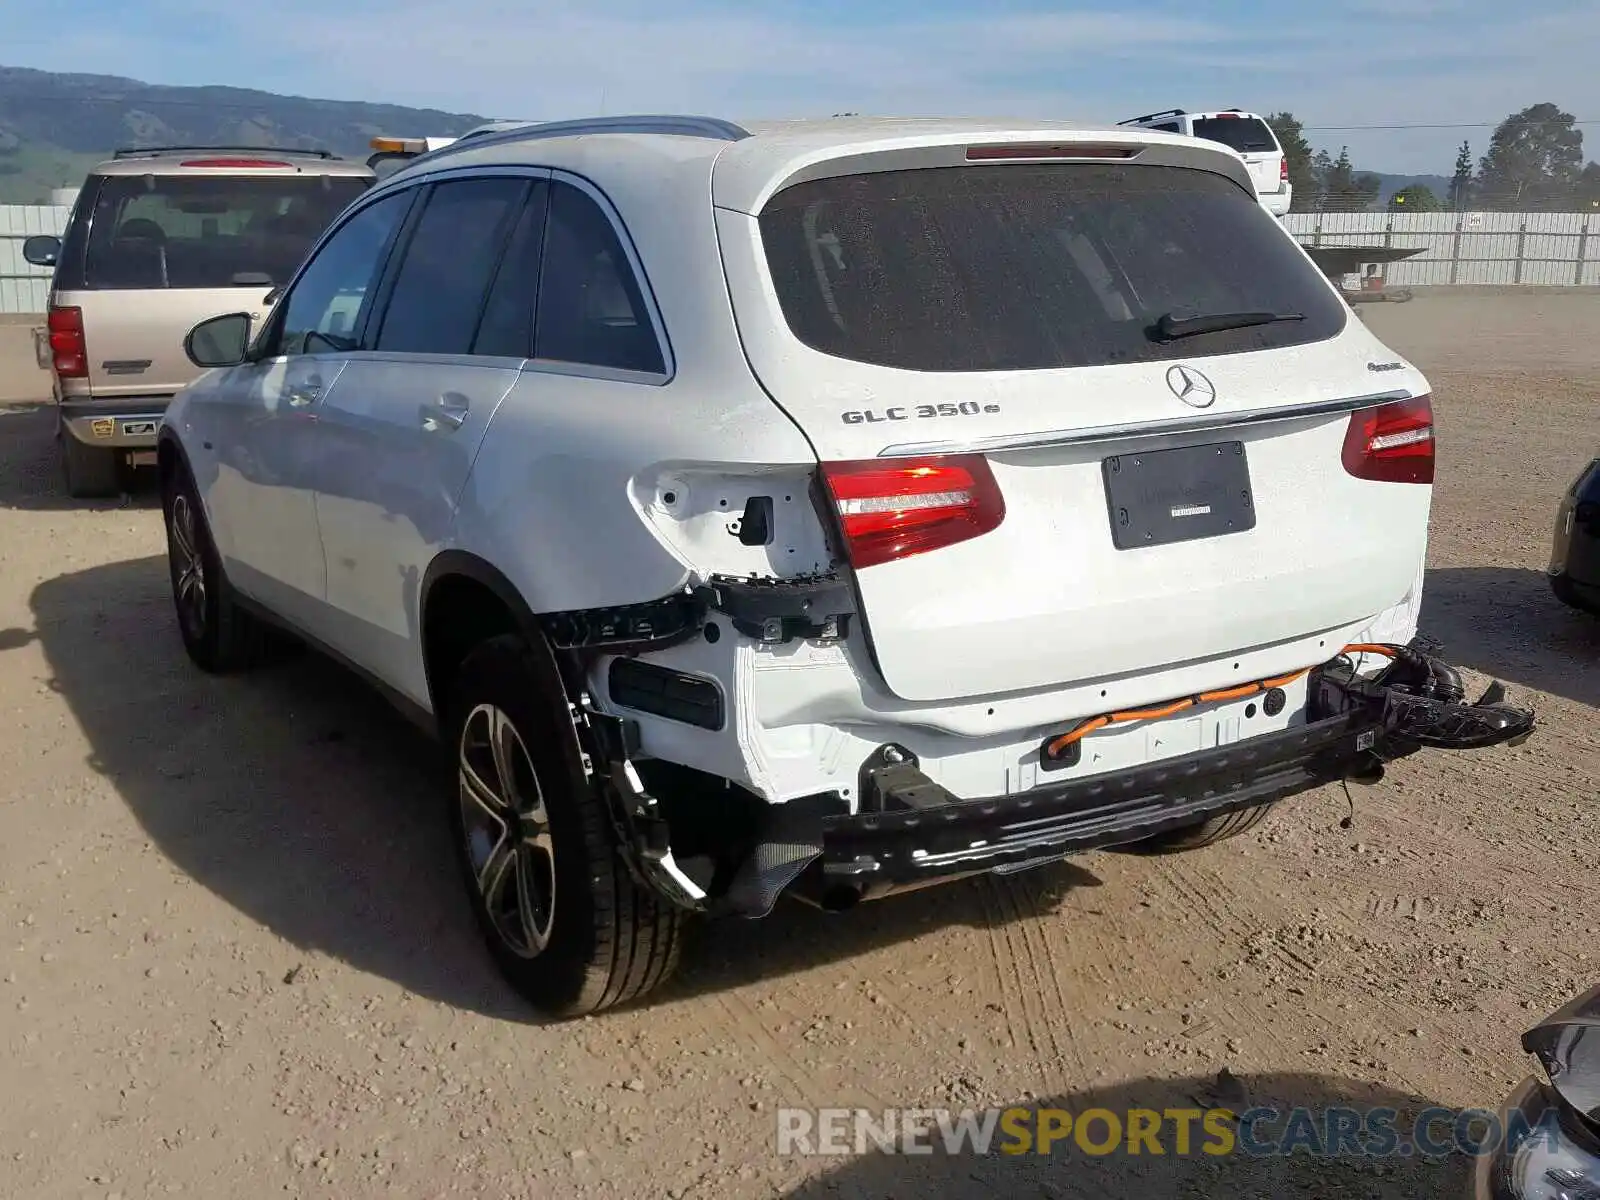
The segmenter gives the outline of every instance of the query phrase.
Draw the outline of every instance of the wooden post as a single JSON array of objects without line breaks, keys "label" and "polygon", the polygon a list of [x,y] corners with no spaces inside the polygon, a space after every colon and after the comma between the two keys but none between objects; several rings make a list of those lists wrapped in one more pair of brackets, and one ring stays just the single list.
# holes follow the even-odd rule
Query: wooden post
[{"label": "wooden post", "polygon": [[1523,277],[1524,258],[1527,232],[1526,221],[1519,224],[1513,283],[1520,285]]},{"label": "wooden post", "polygon": [[1580,226],[1573,282],[1575,286],[1583,283],[1590,218],[1588,214],[1579,214],[1580,220]]},{"label": "wooden post", "polygon": [[1449,280],[1450,284],[1455,285],[1458,281],[1462,242],[1464,217],[1458,211],[1452,246]]}]

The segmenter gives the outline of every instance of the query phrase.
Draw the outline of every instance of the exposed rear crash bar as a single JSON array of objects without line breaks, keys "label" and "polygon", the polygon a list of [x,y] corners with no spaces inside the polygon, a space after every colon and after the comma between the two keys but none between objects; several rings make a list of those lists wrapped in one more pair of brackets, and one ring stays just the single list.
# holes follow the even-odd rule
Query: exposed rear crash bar
[{"label": "exposed rear crash bar", "polygon": [[1407,756],[1423,748],[1472,749],[1527,740],[1535,727],[1534,713],[1505,702],[1505,688],[1494,682],[1477,701],[1468,704],[1458,671],[1414,646],[1363,643],[1346,649],[1390,659],[1375,676],[1358,676],[1347,653],[1310,672],[1306,724],[1119,772],[1043,784],[1023,793],[966,801],[951,795],[899,753],[881,765],[869,759],[861,795],[875,798],[872,811],[820,816],[821,870],[825,888],[854,888],[864,895],[949,875],[1007,867],[1150,837],[1234,810],[1274,801],[1340,779],[1371,777],[1375,765]]},{"label": "exposed rear crash bar", "polygon": [[1304,725],[1124,771],[1052,783],[1007,796],[821,818],[822,872],[828,886],[859,886],[868,894],[883,888],[1043,859],[1142,839],[1236,809],[1272,801],[1349,776],[1368,762],[1380,738],[1379,725],[1361,712],[1349,712]]}]

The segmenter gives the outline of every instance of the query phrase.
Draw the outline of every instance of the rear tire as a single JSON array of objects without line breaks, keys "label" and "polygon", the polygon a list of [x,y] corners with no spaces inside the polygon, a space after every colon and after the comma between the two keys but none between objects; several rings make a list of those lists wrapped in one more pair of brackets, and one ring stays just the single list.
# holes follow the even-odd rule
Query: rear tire
[{"label": "rear tire", "polygon": [[192,477],[183,462],[175,463],[163,484],[163,510],[167,536],[169,565],[176,615],[185,650],[194,663],[209,674],[230,673],[256,664],[263,656],[268,634],[262,624],[238,606],[223,571]]},{"label": "rear tire", "polygon": [[62,467],[67,493],[74,498],[99,498],[121,494],[121,465],[119,453],[115,450],[87,445],[63,429],[60,434]]},{"label": "rear tire", "polygon": [[1124,852],[1151,855],[1179,853],[1206,847],[1247,833],[1263,822],[1276,805],[1275,801],[1229,812],[1193,825],[1183,827],[1116,848]]},{"label": "rear tire", "polygon": [[1552,592],[1561,603],[1577,611],[1600,615],[1600,607],[1586,602],[1580,595],[1574,586],[1571,579],[1565,576],[1556,576],[1551,579]]},{"label": "rear tire", "polygon": [[497,967],[516,991],[543,1014],[563,1020],[598,1012],[642,998],[665,982],[677,967],[686,913],[637,884],[621,859],[610,814],[581,768],[564,692],[553,666],[518,635],[502,635],[484,642],[468,655],[454,678],[446,725],[453,766],[448,802],[458,862],[476,920]]}]

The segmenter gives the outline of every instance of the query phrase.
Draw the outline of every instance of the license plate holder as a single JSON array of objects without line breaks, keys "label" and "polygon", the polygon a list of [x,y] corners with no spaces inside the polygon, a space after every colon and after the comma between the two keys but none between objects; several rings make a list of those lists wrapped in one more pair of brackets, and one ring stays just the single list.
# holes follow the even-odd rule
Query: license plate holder
[{"label": "license plate holder", "polygon": [[1241,440],[1112,456],[1101,462],[1113,543],[1118,550],[1148,548],[1248,531],[1255,527],[1256,515],[1246,450]]}]

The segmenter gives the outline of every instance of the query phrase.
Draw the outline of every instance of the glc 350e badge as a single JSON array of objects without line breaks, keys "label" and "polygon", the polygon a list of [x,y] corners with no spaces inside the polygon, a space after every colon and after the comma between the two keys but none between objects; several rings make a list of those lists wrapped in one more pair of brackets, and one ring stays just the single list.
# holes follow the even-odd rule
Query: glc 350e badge
[{"label": "glc 350e badge", "polygon": [[1181,402],[1196,408],[1208,408],[1216,400],[1216,390],[1208,378],[1193,368],[1183,365],[1174,365],[1167,372],[1166,379],[1168,386]]}]

